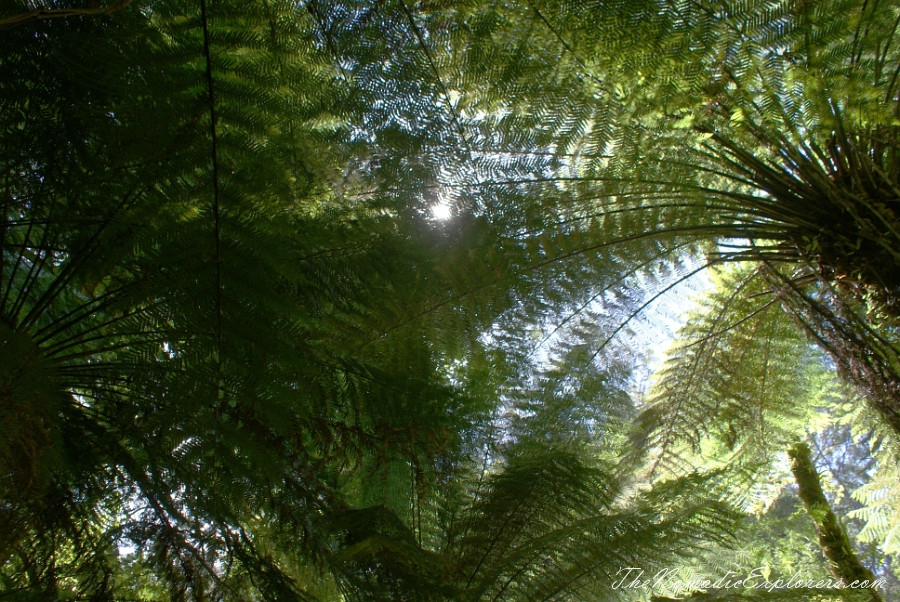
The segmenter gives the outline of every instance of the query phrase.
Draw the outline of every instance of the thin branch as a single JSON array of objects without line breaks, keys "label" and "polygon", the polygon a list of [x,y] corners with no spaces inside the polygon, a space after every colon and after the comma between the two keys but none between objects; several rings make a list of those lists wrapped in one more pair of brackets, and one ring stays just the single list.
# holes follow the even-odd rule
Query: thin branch
[{"label": "thin branch", "polygon": [[570,54],[583,70],[585,76],[595,81],[605,90],[605,82],[591,73],[583,59],[579,56],[565,39],[561,35],[557,30],[535,6],[529,2],[528,5],[537,16],[556,38],[568,53]]},{"label": "thin branch", "polygon": [[[535,346],[532,350],[526,357],[530,357],[568,323],[575,318],[592,303],[596,301],[599,297],[608,292],[615,286],[623,284],[629,277],[633,276],[652,263],[665,257],[686,246],[691,243],[683,243],[665,250],[637,266],[622,276],[614,283],[602,289],[561,321],[556,325],[554,329],[539,342]],[[684,281],[680,279],[679,282]]]},{"label": "thin branch", "polygon": [[464,131],[461,122],[452,102],[448,90],[442,80],[438,70],[432,53],[426,44],[419,27],[416,25],[414,17],[406,4],[405,0],[400,0],[399,3],[408,20],[419,45],[424,53],[430,69],[433,73],[439,88],[446,101],[451,114],[451,119],[456,128],[462,143],[471,157],[472,150]]},{"label": "thin branch", "polygon": [[[217,124],[217,115],[214,88],[208,19],[207,4],[206,0],[200,0],[204,55],[206,66],[207,94],[209,106],[212,171],[215,250],[216,284],[215,308],[216,320],[216,337],[217,359],[219,370],[221,370],[222,332],[222,290],[221,261],[220,210],[219,185],[219,170]],[[221,394],[221,378],[217,383],[217,388]]]},{"label": "thin branch", "polygon": [[96,8],[47,9],[39,9],[6,17],[0,19],[0,31],[7,30],[46,20],[58,18],[65,18],[75,16],[107,16],[120,11],[130,4],[132,0],[120,0],[108,6]]}]

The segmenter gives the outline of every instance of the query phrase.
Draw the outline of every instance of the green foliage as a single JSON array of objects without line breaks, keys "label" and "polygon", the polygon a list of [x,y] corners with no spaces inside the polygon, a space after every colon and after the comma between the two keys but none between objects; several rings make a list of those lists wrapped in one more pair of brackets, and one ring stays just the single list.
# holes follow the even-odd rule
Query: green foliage
[{"label": "green foliage", "polygon": [[[897,429],[898,360],[893,305],[897,250],[896,75],[896,8],[885,2],[839,1],[808,4],[785,2],[645,2],[589,3],[521,2],[507,11],[487,2],[448,9],[469,37],[453,49],[466,57],[460,73],[437,72],[446,89],[487,88],[481,109],[455,116],[485,133],[467,141],[468,169],[450,170],[494,222],[506,229],[508,242],[526,251],[524,271],[538,267],[549,275],[555,304],[572,297],[556,267],[577,262],[586,270],[595,256],[619,267],[606,286],[635,286],[621,275],[677,259],[680,253],[705,251],[708,262],[752,261],[772,264],[783,280],[778,292],[788,310],[805,323],[842,372]],[[603,276],[583,273],[580,282],[600,283]]]},{"label": "green foliage", "polygon": [[[796,575],[823,575],[822,553],[835,564],[834,577],[873,579],[871,573],[860,565],[846,526],[835,517],[830,501],[824,497],[807,445],[795,442],[804,438],[820,442],[837,433],[835,407],[850,404],[821,355],[810,346],[797,324],[781,311],[771,288],[772,278],[764,271],[736,266],[719,274],[714,288],[704,297],[697,312],[688,320],[669,352],[666,366],[659,371],[653,393],[636,423],[634,438],[638,450],[649,454],[650,475],[683,473],[695,466],[722,465],[728,476],[721,484],[723,494],[744,504],[759,515],[749,529],[738,534],[740,555],[725,551],[709,557],[721,573],[723,556],[730,559],[726,567],[740,576],[760,567],[784,582]],[[782,529],[786,516],[778,507],[790,508],[792,480],[796,482],[806,506],[806,528]],[[851,491],[867,480],[863,467],[852,465],[849,475]],[[854,441],[845,440],[827,452],[848,454]],[[784,462],[785,450],[792,459],[793,478],[786,478]],[[765,527],[780,524],[778,543],[773,542]],[[815,523],[818,536],[801,534]],[[834,471],[840,470],[825,457],[821,460]],[[834,475],[842,487],[845,478]],[[875,558],[879,570],[882,560]]]},{"label": "green foliage", "polygon": [[[0,170],[0,584],[12,597],[117,599],[606,599],[622,565],[657,567],[732,539],[738,491],[770,469],[773,450],[786,448],[815,407],[835,404],[839,390],[790,314],[897,428],[897,81],[896,8],[885,2],[683,2],[407,1],[324,3],[147,0],[104,7],[12,2],[0,18]],[[625,435],[633,418],[630,330],[640,331],[642,314],[679,281],[708,266],[741,261],[754,266],[722,272],[724,288],[685,336],[639,424],[637,451]],[[892,538],[893,506],[878,497],[893,477],[879,445],[876,483],[861,490],[866,538]],[[667,479],[649,483],[633,471],[648,450]]]},{"label": "green foliage", "polygon": [[[332,539],[316,517],[346,507],[338,489],[344,473],[386,451],[427,462],[455,443],[456,425],[469,410],[450,415],[454,401],[441,381],[427,339],[420,335],[392,345],[373,342],[391,324],[428,304],[436,289],[416,268],[428,251],[406,242],[408,224],[385,213],[335,202],[351,143],[346,141],[347,89],[322,50],[310,45],[313,17],[293,4],[182,6],[176,3],[130,7],[113,18],[57,20],[12,30],[4,40],[4,156],[2,314],[2,461],[0,553],[8,590],[52,596],[110,596],[124,580],[115,549],[135,547],[134,568],[154,574],[143,595],[178,598],[245,596],[254,588],[272,597],[304,595],[254,538],[312,564],[328,551]],[[412,294],[394,300],[392,292],[414,283]]]},{"label": "green foliage", "polygon": [[887,554],[894,555],[898,553],[898,533],[896,528],[898,511],[895,492],[897,479],[895,473],[897,467],[896,456],[897,450],[895,438],[892,432],[863,410],[858,409],[850,415],[854,418],[854,431],[862,434],[864,443],[875,459],[871,479],[852,491],[852,497],[863,505],[851,512],[851,516],[862,521],[864,525],[859,534],[860,541],[877,544]]},{"label": "green foliage", "polygon": [[655,377],[656,386],[639,419],[635,439],[639,448],[652,451],[652,470],[678,473],[690,468],[692,463],[723,462],[747,471],[752,481],[758,478],[756,471],[770,465],[806,428],[814,428],[815,414],[840,398],[841,392],[820,356],[778,303],[765,272],[745,266],[735,267],[717,273],[713,289],[683,328],[670,351],[667,364]]}]

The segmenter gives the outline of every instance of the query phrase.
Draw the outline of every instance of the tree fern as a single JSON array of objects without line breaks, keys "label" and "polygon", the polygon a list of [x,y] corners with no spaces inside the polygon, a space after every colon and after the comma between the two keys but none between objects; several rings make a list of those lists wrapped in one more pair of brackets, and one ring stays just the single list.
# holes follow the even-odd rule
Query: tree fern
[{"label": "tree fern", "polygon": [[[309,519],[339,501],[317,470],[317,463],[346,466],[351,436],[366,448],[379,422],[369,381],[392,367],[373,359],[360,366],[334,336],[317,350],[314,344],[352,315],[372,321],[362,293],[386,285],[358,263],[361,257],[377,262],[376,220],[368,219],[367,230],[344,235],[356,254],[324,264],[309,259],[341,243],[333,214],[316,215],[331,192],[328,153],[336,160],[343,152],[328,130],[337,113],[335,95],[324,92],[334,74],[304,43],[308,21],[291,6],[273,4],[256,12],[218,4],[185,16],[177,5],[140,12],[135,6],[111,23],[84,20],[73,30],[47,22],[40,36],[25,28],[11,32],[8,73],[31,69],[56,86],[38,102],[33,89],[10,90],[5,131],[7,197],[3,235],[3,311],[6,347],[18,359],[4,366],[3,458],[5,470],[3,559],[16,578],[12,587],[50,592],[60,576],[115,573],[114,544],[131,540],[145,565],[167,583],[172,597],[233,596],[247,582],[265,591],[297,592],[289,577],[265,562],[245,530],[261,508],[284,529],[303,525],[292,546],[314,557],[322,547]],[[107,59],[105,81],[64,74],[54,60],[90,34]],[[399,380],[375,387],[418,397],[421,378]],[[115,580],[85,578],[84,591],[109,592]],[[100,152],[109,158],[104,172],[85,177]],[[74,111],[62,108],[74,92],[67,85],[85,90]],[[320,164],[299,158],[315,148]],[[53,560],[67,553],[78,559],[70,565]],[[48,568],[43,572],[18,571],[34,563]],[[23,136],[42,137],[42,146],[24,142]],[[298,236],[304,229],[317,233],[305,240]]]},{"label": "tree fern", "polygon": [[[493,222],[506,228],[512,242],[538,251],[549,264],[602,251],[607,263],[617,254],[643,261],[656,246],[698,252],[704,240],[726,243],[726,248],[707,247],[709,261],[758,260],[799,266],[781,293],[793,300],[785,306],[806,322],[850,380],[858,384],[889,421],[893,419],[896,355],[880,320],[890,329],[890,277],[872,266],[891,265],[894,191],[892,118],[897,88],[891,70],[896,13],[884,3],[847,2],[819,3],[814,8],[786,3],[616,3],[591,12],[587,5],[523,2],[507,13],[491,4],[435,12],[435,18],[455,18],[470,42],[454,47],[465,57],[461,71],[437,74],[446,90],[491,85],[479,117],[464,124],[478,132],[490,126],[492,133],[472,136],[467,153],[471,180],[462,184]],[[499,165],[500,156],[506,161],[505,170],[478,177],[479,166]],[[821,294],[841,307],[838,313],[808,300]],[[497,85],[481,73],[501,73],[510,71]],[[823,280],[817,292],[808,292],[813,276]],[[835,320],[849,330],[839,334],[830,333]],[[551,162],[540,159],[548,148],[555,153]],[[553,270],[534,258],[525,264]],[[510,164],[525,173],[510,177]],[[840,344],[855,332],[855,342]]]},{"label": "tree fern", "polygon": [[[395,599],[593,599],[619,596],[612,587],[618,570],[642,561],[647,566],[662,566],[678,554],[675,542],[695,550],[718,538],[726,541],[736,515],[727,505],[710,499],[704,490],[707,481],[697,474],[639,494],[628,490],[613,466],[622,438],[616,434],[618,424],[627,419],[630,400],[621,388],[627,384],[622,367],[594,365],[579,379],[569,379],[566,368],[585,360],[582,346],[574,345],[560,355],[560,367],[514,377],[497,368],[500,357],[494,359],[493,395],[508,389],[505,413],[491,419],[498,427],[474,430],[468,450],[438,472],[425,498],[417,498],[420,512],[425,513],[426,532],[415,516],[401,522],[401,514],[380,505],[366,510],[365,528],[359,511],[337,520],[346,548],[334,555],[347,582],[344,592],[350,599],[385,596]],[[476,374],[484,367],[472,364],[461,371]]]},{"label": "tree fern", "polygon": [[[825,406],[840,394],[828,381],[821,359],[810,347],[803,334],[781,310],[767,280],[760,274],[745,267],[724,271],[714,293],[705,301],[700,312],[686,324],[669,355],[669,363],[656,377],[656,388],[640,418],[637,438],[644,449],[653,450],[655,468],[683,470],[681,452],[698,453],[702,450],[725,454],[731,461],[752,466],[770,463],[772,451],[785,449],[808,424],[817,405]],[[708,440],[715,442],[712,448],[704,444]]]},{"label": "tree fern", "polygon": [[[0,558],[5,588],[27,594],[115,597],[129,588],[149,597],[366,597],[538,599],[606,596],[617,561],[665,562],[675,542],[723,536],[731,529],[729,510],[703,493],[712,482],[691,474],[643,495],[621,465],[613,469],[623,423],[631,416],[620,337],[676,280],[703,265],[748,260],[764,265],[730,302],[747,310],[744,321],[705,329],[703,348],[756,348],[736,335],[755,325],[771,345],[812,355],[775,310],[787,308],[857,384],[869,379],[873,402],[889,420],[895,411],[894,276],[874,262],[893,263],[895,54],[895,9],[882,3],[658,2],[579,3],[527,2],[238,3],[205,0],[85,7],[16,5],[3,20],[2,115],[3,214],[0,223],[0,336],[2,340],[0,431]],[[699,396],[730,393],[717,415],[743,430],[753,423],[781,442],[795,417],[783,405],[761,420],[720,381]],[[764,450],[745,440],[735,456],[751,465]],[[820,197],[854,219],[836,228]],[[428,220],[431,206],[448,204],[454,220]],[[782,399],[797,392],[797,383],[769,383]],[[125,566],[154,575],[126,585]],[[535,371],[529,360],[555,356],[554,367]],[[115,553],[127,541],[135,550],[127,561]],[[724,424],[708,430],[728,447]],[[819,82],[842,81],[841,95]]]}]

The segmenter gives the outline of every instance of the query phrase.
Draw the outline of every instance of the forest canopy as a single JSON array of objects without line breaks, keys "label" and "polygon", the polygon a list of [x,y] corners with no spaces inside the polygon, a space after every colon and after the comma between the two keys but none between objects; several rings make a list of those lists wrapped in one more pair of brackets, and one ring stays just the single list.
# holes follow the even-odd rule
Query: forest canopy
[{"label": "forest canopy", "polygon": [[400,600],[881,601],[900,594],[892,564],[900,546],[900,9],[888,0],[255,0],[120,0],[115,2],[6,0],[0,16],[0,600]]}]

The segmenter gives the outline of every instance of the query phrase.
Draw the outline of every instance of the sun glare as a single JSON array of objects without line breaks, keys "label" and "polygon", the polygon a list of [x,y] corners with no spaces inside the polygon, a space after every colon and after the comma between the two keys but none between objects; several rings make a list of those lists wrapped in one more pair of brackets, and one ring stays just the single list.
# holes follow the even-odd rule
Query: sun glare
[{"label": "sun glare", "polygon": [[453,214],[452,208],[449,204],[442,202],[431,205],[430,211],[431,217],[436,220],[445,221],[451,218]]}]

